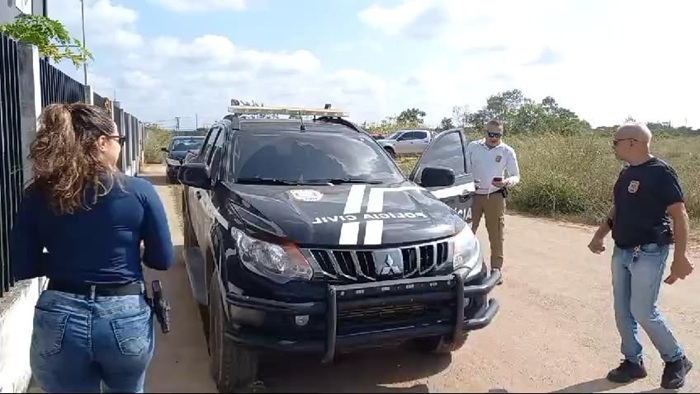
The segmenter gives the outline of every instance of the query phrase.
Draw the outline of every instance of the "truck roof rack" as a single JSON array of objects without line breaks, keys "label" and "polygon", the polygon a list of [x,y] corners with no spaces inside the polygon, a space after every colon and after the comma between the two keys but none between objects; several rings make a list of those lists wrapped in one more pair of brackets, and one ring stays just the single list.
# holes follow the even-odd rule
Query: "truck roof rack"
[{"label": "truck roof rack", "polygon": [[232,105],[228,107],[228,113],[236,115],[285,115],[308,116],[348,117],[350,115],[346,112],[341,110],[336,110],[328,108],[283,107],[264,107],[237,105]]}]

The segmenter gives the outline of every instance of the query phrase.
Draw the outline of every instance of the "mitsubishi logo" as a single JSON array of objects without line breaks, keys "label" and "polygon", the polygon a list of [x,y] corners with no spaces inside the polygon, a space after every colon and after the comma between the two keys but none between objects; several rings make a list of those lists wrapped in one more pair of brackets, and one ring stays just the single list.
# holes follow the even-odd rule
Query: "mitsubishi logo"
[{"label": "mitsubishi logo", "polygon": [[400,266],[396,264],[391,256],[391,254],[387,254],[384,260],[384,264],[379,270],[379,276],[388,276],[401,275],[403,270]]}]

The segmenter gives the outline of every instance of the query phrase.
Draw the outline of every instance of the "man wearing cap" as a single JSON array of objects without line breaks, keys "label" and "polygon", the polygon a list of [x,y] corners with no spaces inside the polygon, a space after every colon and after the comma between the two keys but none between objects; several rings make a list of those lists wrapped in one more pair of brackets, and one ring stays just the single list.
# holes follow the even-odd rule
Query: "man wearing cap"
[{"label": "man wearing cap", "polygon": [[497,120],[492,120],[487,123],[486,128],[485,138],[470,142],[467,148],[467,157],[470,163],[470,169],[478,183],[472,209],[472,229],[475,234],[484,215],[489,239],[491,253],[490,264],[492,270],[501,270],[504,262],[504,252],[503,248],[506,199],[508,192],[507,187],[516,185],[520,179],[518,162],[514,149],[502,141],[503,133],[503,124]]},{"label": "man wearing cap", "polygon": [[614,133],[613,146],[616,158],[629,164],[621,172],[614,186],[614,205],[604,222],[600,225],[588,247],[593,253],[601,254],[605,249],[604,239],[611,230],[615,246],[612,255],[612,278],[614,311],[617,328],[621,338],[621,349],[624,359],[620,365],[607,374],[608,380],[618,383],[627,383],[647,376],[638,334],[638,326],[643,327],[665,363],[660,386],[665,389],[678,389],[684,385],[686,376],[693,366],[656,306],[671,244],[675,244],[669,276],[664,281],[671,285],[679,279],[684,279],[693,272],[693,267],[687,256],[688,228],[688,217],[684,203],[684,195],[675,170],[668,164],[650,154],[651,133],[644,123],[630,123],[622,126]]}]

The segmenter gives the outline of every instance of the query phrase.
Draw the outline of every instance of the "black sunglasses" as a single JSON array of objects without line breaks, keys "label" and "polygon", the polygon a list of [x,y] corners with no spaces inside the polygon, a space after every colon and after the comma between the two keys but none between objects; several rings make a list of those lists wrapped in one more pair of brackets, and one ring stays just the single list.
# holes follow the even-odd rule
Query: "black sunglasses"
[{"label": "black sunglasses", "polygon": [[109,135],[111,136],[107,136],[107,138],[117,140],[121,147],[122,146],[123,146],[126,140],[126,136],[118,135],[120,136]]},{"label": "black sunglasses", "polygon": [[617,146],[617,145],[619,142],[628,140],[637,141],[637,139],[633,138],[624,138],[622,139],[614,139],[612,143],[613,146]]},{"label": "black sunglasses", "polygon": [[488,132],[488,136],[491,138],[500,138],[504,135],[501,133]]}]

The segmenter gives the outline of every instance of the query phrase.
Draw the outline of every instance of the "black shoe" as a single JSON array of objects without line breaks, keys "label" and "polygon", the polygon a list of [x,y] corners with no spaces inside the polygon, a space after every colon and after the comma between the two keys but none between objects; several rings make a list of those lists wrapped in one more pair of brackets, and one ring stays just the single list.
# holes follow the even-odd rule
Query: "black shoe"
[{"label": "black shoe", "polygon": [[[502,273],[501,269],[497,268],[493,268],[491,271],[491,274],[493,274],[497,271],[502,274]],[[502,285],[503,283],[503,281],[502,275],[498,282],[497,285]]]},{"label": "black shoe", "polygon": [[647,373],[642,360],[639,364],[626,360],[624,360],[619,366],[608,373],[606,379],[615,383],[629,383],[635,380],[647,377]]},{"label": "black shoe", "polygon": [[692,369],[693,365],[691,361],[684,356],[683,358],[674,362],[666,363],[662,376],[661,387],[665,389],[678,389],[684,386],[687,373]]}]

